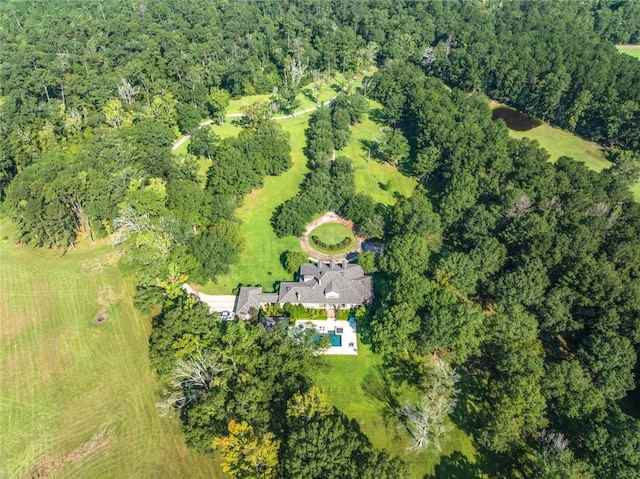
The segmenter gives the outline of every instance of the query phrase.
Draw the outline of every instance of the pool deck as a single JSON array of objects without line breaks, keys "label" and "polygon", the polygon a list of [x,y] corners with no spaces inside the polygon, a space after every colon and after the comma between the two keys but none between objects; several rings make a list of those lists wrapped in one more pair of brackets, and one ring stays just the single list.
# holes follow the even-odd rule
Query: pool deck
[{"label": "pool deck", "polygon": [[336,328],[342,328],[342,333],[337,335],[341,336],[342,346],[330,346],[325,352],[325,354],[332,355],[357,355],[357,329],[356,324],[348,321],[331,319],[325,320],[297,320],[295,324],[297,328],[298,326],[314,327],[320,333],[336,332]]}]

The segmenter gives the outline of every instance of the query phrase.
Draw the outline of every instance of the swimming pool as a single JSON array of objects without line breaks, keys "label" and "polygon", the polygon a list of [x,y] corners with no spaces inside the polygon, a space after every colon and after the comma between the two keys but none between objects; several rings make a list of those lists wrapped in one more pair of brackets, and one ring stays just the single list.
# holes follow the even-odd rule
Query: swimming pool
[{"label": "swimming pool", "polygon": [[342,337],[339,335],[334,334],[333,332],[329,332],[328,335],[330,336],[331,340],[331,346],[334,347],[338,346],[338,347],[342,345]]},{"label": "swimming pool", "polygon": [[331,340],[331,346],[334,347],[338,347],[342,346],[342,338],[340,335],[336,335],[333,331],[329,331],[331,332],[320,334],[316,334],[312,337],[315,342],[319,342],[321,337],[324,336],[329,336]]}]

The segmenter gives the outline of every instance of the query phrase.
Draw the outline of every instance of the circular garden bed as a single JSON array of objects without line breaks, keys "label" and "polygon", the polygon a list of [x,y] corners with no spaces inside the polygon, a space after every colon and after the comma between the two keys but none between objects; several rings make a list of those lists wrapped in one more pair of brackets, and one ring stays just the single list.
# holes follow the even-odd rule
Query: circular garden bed
[{"label": "circular garden bed", "polygon": [[347,227],[338,223],[329,222],[320,225],[312,230],[309,236],[309,245],[315,250],[327,254],[337,254],[349,252],[355,247],[355,238],[353,232]]}]

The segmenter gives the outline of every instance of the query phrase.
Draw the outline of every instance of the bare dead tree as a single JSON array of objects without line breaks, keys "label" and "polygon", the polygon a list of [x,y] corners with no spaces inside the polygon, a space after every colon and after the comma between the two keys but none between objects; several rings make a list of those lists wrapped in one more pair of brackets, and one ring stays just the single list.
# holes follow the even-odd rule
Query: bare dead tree
[{"label": "bare dead tree", "polygon": [[589,209],[589,213],[595,216],[605,217],[608,215],[609,211],[609,207],[606,203],[600,202],[599,202],[595,204]]},{"label": "bare dead tree", "polygon": [[436,59],[435,53],[433,47],[429,46],[430,47],[427,47],[423,53],[422,62],[423,67],[429,69]]},{"label": "bare dead tree", "polygon": [[119,97],[123,103],[128,104],[133,104],[136,100],[135,96],[139,93],[139,87],[134,87],[126,78],[121,78],[121,82],[117,89]]},{"label": "bare dead tree", "polygon": [[559,206],[560,205],[560,201],[559,196],[555,195],[550,198],[546,199],[543,203],[543,206],[545,209],[552,210]]},{"label": "bare dead tree", "polygon": [[444,360],[436,359],[434,363],[434,371],[432,383],[417,403],[406,402],[397,409],[397,416],[401,423],[405,426],[411,437],[411,441],[406,449],[412,452],[420,452],[432,448],[439,451],[441,447],[440,440],[450,427],[446,420],[455,407],[457,391],[455,386],[459,379],[459,375]]},{"label": "bare dead tree", "polygon": [[146,231],[150,229],[148,214],[139,215],[131,206],[128,205],[120,209],[118,217],[114,219],[113,224],[116,231],[112,241],[114,245],[118,245],[124,243],[130,234]]},{"label": "bare dead tree", "polygon": [[540,433],[540,440],[543,446],[543,449],[548,452],[558,452],[566,450],[569,446],[569,442],[567,438],[561,433],[551,432],[553,431],[542,430]]},{"label": "bare dead tree", "polygon": [[609,215],[607,219],[607,223],[604,231],[606,235],[607,234],[609,233],[616,222],[619,216],[619,211],[612,211],[610,215]]},{"label": "bare dead tree", "polygon": [[302,59],[296,56],[297,57],[288,57],[285,59],[285,63],[283,83],[285,89],[289,89],[295,92],[298,87],[307,70],[307,65],[302,60]]},{"label": "bare dead tree", "polygon": [[219,378],[220,374],[231,367],[224,364],[219,356],[209,352],[199,352],[189,357],[178,359],[167,386],[164,399],[156,404],[163,416],[170,414],[173,410],[180,409],[198,399],[212,389],[221,385]]},{"label": "bare dead tree", "polygon": [[506,216],[507,218],[512,219],[520,218],[525,215],[533,211],[533,204],[531,199],[527,196],[523,195],[515,201],[512,207],[507,211]]}]

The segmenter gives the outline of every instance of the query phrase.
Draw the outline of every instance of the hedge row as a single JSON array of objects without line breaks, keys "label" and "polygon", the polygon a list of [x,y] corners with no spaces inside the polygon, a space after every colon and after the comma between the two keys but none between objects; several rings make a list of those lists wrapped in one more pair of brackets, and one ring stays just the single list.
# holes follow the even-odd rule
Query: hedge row
[{"label": "hedge row", "polygon": [[311,239],[314,245],[321,249],[331,251],[340,250],[349,246],[350,246],[354,239],[350,237],[346,237],[339,243],[330,245],[325,243],[319,239],[317,235],[312,235]]}]

